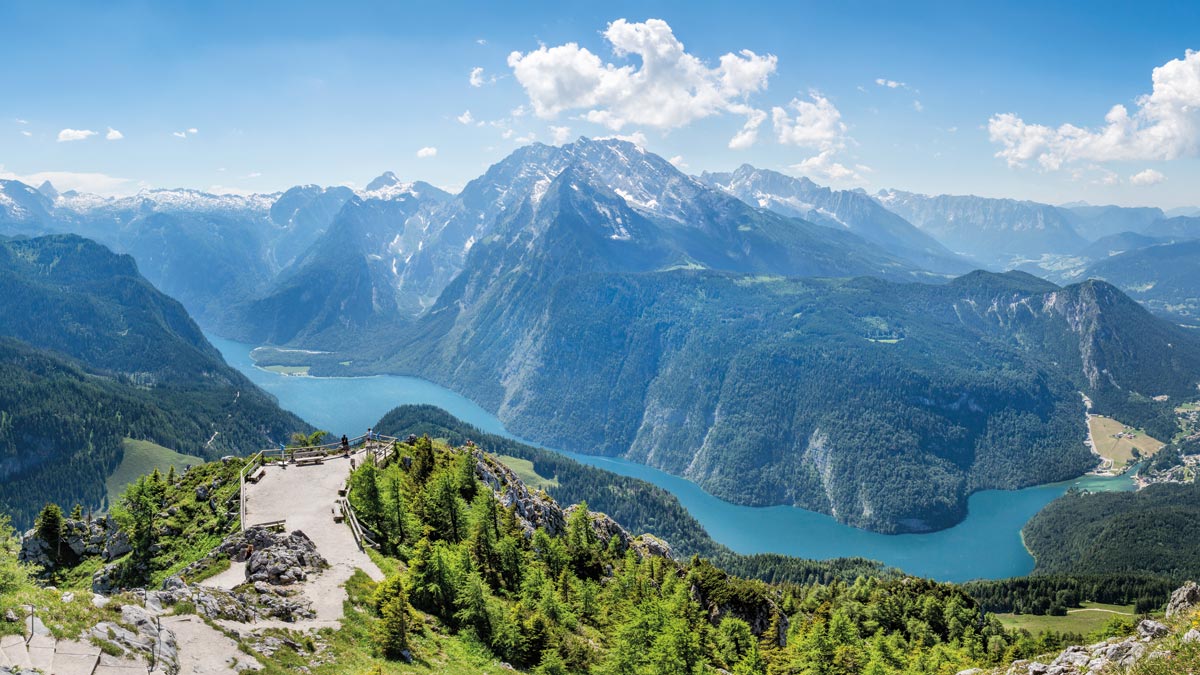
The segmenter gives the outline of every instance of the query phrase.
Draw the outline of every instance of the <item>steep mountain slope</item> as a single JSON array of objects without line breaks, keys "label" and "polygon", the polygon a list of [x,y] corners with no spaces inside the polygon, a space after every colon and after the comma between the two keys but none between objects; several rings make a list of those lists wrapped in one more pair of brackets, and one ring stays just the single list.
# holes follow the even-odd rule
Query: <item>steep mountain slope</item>
[{"label": "steep mountain slope", "polygon": [[[624,141],[581,141],[559,148],[536,145],[517,150],[451,200],[418,184],[393,188],[387,199],[375,197],[348,201],[329,231],[276,282],[272,291],[234,316],[238,325],[223,327],[226,333],[258,341],[289,342],[327,349],[345,349],[345,327],[393,330],[404,317],[438,309],[431,305],[460,270],[501,276],[504,270],[525,270],[520,246],[527,245],[541,272],[554,278],[580,270],[649,271],[672,265],[769,274],[840,276],[866,274],[905,279],[930,277],[899,257],[840,228],[836,230],[754,208],[681,173],[667,161]],[[489,260],[503,251],[504,260],[472,269],[466,262],[484,245]],[[316,310],[297,311],[299,301]]]},{"label": "steep mountain slope", "polygon": [[1200,240],[1191,240],[1147,247],[1122,253],[1097,262],[1086,269],[1086,276],[1105,280],[1121,288],[1156,313],[1190,325],[1200,325]]},{"label": "steep mountain slope", "polygon": [[389,173],[370,184],[376,188],[346,201],[328,226],[289,267],[283,270],[264,293],[242,302],[217,323],[219,331],[244,340],[280,344],[296,341],[318,346],[326,340],[345,349],[347,337],[357,330],[391,328],[408,317],[403,273],[413,252],[425,246],[420,232],[425,215],[443,204],[449,195],[425,183],[401,184]]},{"label": "steep mountain slope", "polygon": [[92,241],[69,235],[56,235],[0,242],[0,335],[14,340],[5,344],[2,359],[6,372],[0,428],[4,438],[0,475],[8,507],[25,516],[41,505],[38,494],[59,477],[67,479],[53,488],[56,494],[73,494],[76,501],[97,506],[96,494],[103,494],[103,480],[120,461],[119,441],[122,436],[140,437],[183,452],[210,457],[253,451],[308,426],[294,416],[279,409],[274,400],[225,363],[179,303],[165,296],[139,275],[130,256],[118,256]]},{"label": "steep mountain slope", "polygon": [[881,204],[932,236],[953,251],[971,257],[983,265],[996,269],[1012,269],[1025,262],[1038,260],[1049,255],[1071,254],[1086,245],[1086,240],[1077,233],[1070,219],[1062,209],[1034,202],[951,195],[930,196],[894,190],[883,190],[874,196]]},{"label": "steep mountain slope", "polygon": [[37,190],[21,182],[12,180],[0,180],[0,235],[33,235],[52,231],[54,219],[51,213],[53,209],[53,200]]},{"label": "steep mountain slope", "polygon": [[1113,415],[1152,419],[1157,411],[1139,408],[1146,396],[1191,394],[1200,378],[1200,345],[1196,338],[1153,318],[1109,285],[1093,283],[1062,289],[1027,275],[971,274],[943,287],[876,280],[828,281],[733,275],[683,269],[646,273],[647,266],[678,256],[678,249],[641,246],[625,257],[611,254],[617,245],[642,240],[673,241],[575,174],[563,174],[520,221],[519,238],[500,228],[494,240],[476,245],[462,274],[380,365],[388,370],[421,374],[466,393],[492,410],[516,433],[558,447],[590,453],[619,454],[692,479],[723,499],[752,504],[790,503],[833,514],[844,522],[889,532],[944,527],[962,518],[966,494],[982,488],[1019,486],[1077,475],[1094,461],[1084,447],[1080,389]]},{"label": "steep mountain slope", "polygon": [[703,173],[699,179],[711,186],[724,190],[746,202],[788,216],[802,218],[815,223],[849,231],[904,258],[917,266],[939,272],[962,273],[972,269],[971,264],[952,253],[932,237],[918,229],[862,192],[842,190],[836,191],[818,185],[806,178],[797,178],[744,164],[731,173]]}]

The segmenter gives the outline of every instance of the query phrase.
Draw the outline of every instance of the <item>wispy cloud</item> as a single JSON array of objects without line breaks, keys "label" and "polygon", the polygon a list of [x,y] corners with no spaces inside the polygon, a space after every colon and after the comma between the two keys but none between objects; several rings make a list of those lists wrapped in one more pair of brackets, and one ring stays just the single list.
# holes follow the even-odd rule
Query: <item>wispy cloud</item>
[{"label": "wispy cloud", "polygon": [[0,179],[18,180],[29,185],[37,186],[46,181],[50,181],[57,189],[63,192],[74,190],[79,192],[99,194],[107,196],[124,195],[135,193],[141,188],[146,187],[145,183],[132,179],[117,177],[101,173],[96,173],[61,171],[46,171],[23,175],[8,172],[0,165]]},{"label": "wispy cloud", "polygon": [[457,121],[462,124],[467,125],[471,124],[474,120],[473,116],[469,109],[462,114],[456,117]]},{"label": "wispy cloud", "polygon": [[187,138],[194,135],[198,134],[198,129],[194,127],[182,131],[178,131],[172,132],[172,136],[179,138]]},{"label": "wispy cloud", "polygon": [[119,131],[109,126],[106,134],[105,139],[111,141],[120,140],[124,138],[124,135]]},{"label": "wispy cloud", "polygon": [[438,152],[438,148],[430,146],[426,146],[421,148],[416,151],[416,157],[421,158],[431,158],[436,156]]},{"label": "wispy cloud", "polygon": [[484,67],[474,67],[469,74],[469,84],[473,87],[479,88],[486,84],[490,84],[495,82],[495,77],[486,77],[484,74]]}]

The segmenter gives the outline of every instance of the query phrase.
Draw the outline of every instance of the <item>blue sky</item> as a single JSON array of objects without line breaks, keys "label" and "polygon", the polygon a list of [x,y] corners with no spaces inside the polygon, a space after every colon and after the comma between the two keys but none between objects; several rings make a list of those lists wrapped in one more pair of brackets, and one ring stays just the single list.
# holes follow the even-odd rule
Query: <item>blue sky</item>
[{"label": "blue sky", "polygon": [[[1200,3],[1004,3],[734,3],[424,3],[419,6],[342,3],[70,3],[0,4],[0,54],[7,65],[0,110],[0,176],[53,177],[58,184],[114,192],[173,186],[236,191],[270,191],[301,183],[363,185],[384,170],[456,189],[523,143],[585,136],[628,135],[691,172],[732,169],[744,161],[838,186],[1008,196],[1058,203],[1076,200],[1171,207],[1200,203],[1200,59],[1187,51],[1200,48]],[[639,48],[658,55],[653,68],[643,62]],[[1115,105],[1125,106],[1125,117],[1109,115]],[[753,133],[733,141],[755,119]]]}]

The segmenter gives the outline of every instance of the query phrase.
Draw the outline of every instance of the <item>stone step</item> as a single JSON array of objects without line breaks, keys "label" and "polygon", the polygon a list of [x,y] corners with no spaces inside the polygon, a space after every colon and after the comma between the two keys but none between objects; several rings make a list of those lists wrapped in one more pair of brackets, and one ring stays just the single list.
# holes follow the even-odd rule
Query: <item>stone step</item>
[{"label": "stone step", "polygon": [[45,673],[52,673],[52,669],[56,642],[54,638],[42,635],[34,635],[30,640],[27,646],[29,657],[32,667]]},{"label": "stone step", "polygon": [[56,645],[51,673],[55,675],[92,675],[98,663],[101,652],[100,648],[91,644],[73,640],[62,640]]},{"label": "stone step", "polygon": [[99,658],[99,662],[92,675],[124,675],[143,674],[147,672],[147,665],[145,660],[141,658],[129,659],[102,653]]},{"label": "stone step", "polygon": [[0,638],[0,648],[11,663],[10,665],[19,668],[23,668],[27,669],[33,667],[23,636],[8,635]]}]

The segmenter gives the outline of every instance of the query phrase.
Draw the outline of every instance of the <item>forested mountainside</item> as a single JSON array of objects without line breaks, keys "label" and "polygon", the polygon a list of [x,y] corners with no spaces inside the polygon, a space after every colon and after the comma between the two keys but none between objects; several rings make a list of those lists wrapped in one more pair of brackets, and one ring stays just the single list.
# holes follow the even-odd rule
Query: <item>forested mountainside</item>
[{"label": "forested mountainside", "polygon": [[105,479],[122,459],[121,440],[127,437],[148,440],[184,453],[210,458],[254,451],[308,425],[280,408],[272,398],[226,364],[179,303],[162,294],[140,276],[131,257],[116,255],[94,242],[67,234],[0,241],[0,334],[5,340],[0,358],[5,375],[0,392],[0,505],[26,525],[48,496],[66,503],[99,506]]},{"label": "forested mountainside", "polygon": [[858,558],[818,561],[773,554],[744,555],[735,553],[713,539],[671,493],[647,482],[578,463],[562,454],[484,432],[433,406],[400,406],[384,416],[374,428],[382,434],[405,437],[411,434],[428,435],[458,447],[471,442],[484,451],[495,455],[528,460],[537,474],[552,480],[544,489],[559,503],[587,502],[592,509],[610,516],[630,531],[652,534],[670,543],[673,555],[680,560],[696,554],[713,561],[722,568],[736,575],[776,583],[823,583],[837,579],[848,581],[861,576],[890,577],[900,574],[872,561]]},{"label": "forested mountainside", "polygon": [[744,164],[731,173],[704,173],[698,178],[707,184],[726,191],[747,203],[771,210],[786,216],[798,217],[819,224],[852,232],[900,256],[918,266],[936,272],[961,274],[977,267],[949,250],[931,236],[884,207],[862,191],[834,190],[820,186],[806,178],[797,178]]},{"label": "forested mountainside", "polygon": [[1037,562],[1036,572],[1050,574],[1091,574],[1111,572],[1148,573],[1176,580],[1200,577],[1200,544],[1193,535],[1200,512],[1200,484],[1156,484],[1134,493],[1092,493],[1072,492],[1053,502],[1035,516],[1023,530],[1024,540]]},{"label": "forested mountainside", "polygon": [[889,532],[946,527],[962,518],[967,494],[990,487],[1012,488],[1076,476],[1095,462],[1085,447],[1081,390],[1103,411],[1148,429],[1174,424],[1170,403],[1151,399],[1163,395],[1176,399],[1194,394],[1200,356],[1196,337],[1154,318],[1111,286],[1096,282],[1061,288],[1027,275],[974,273],[947,285],[903,284],[870,279],[831,281],[736,276],[684,269],[650,274],[597,273],[563,254],[611,244],[568,218],[554,217],[532,242],[511,247],[487,241],[474,249],[467,270],[416,328],[398,333],[382,360],[340,367],[346,353],[312,358],[318,372],[414,372],[454,388],[495,411],[514,433],[563,449],[628,457],[694,480],[719,497],[748,504],[793,504],[835,515],[842,522]]},{"label": "forested mountainside", "polygon": [[1122,288],[1157,314],[1190,325],[1200,325],[1200,240],[1188,240],[1175,243],[1168,243],[1127,251],[1099,261],[1087,268],[1086,276],[1103,279]]}]

